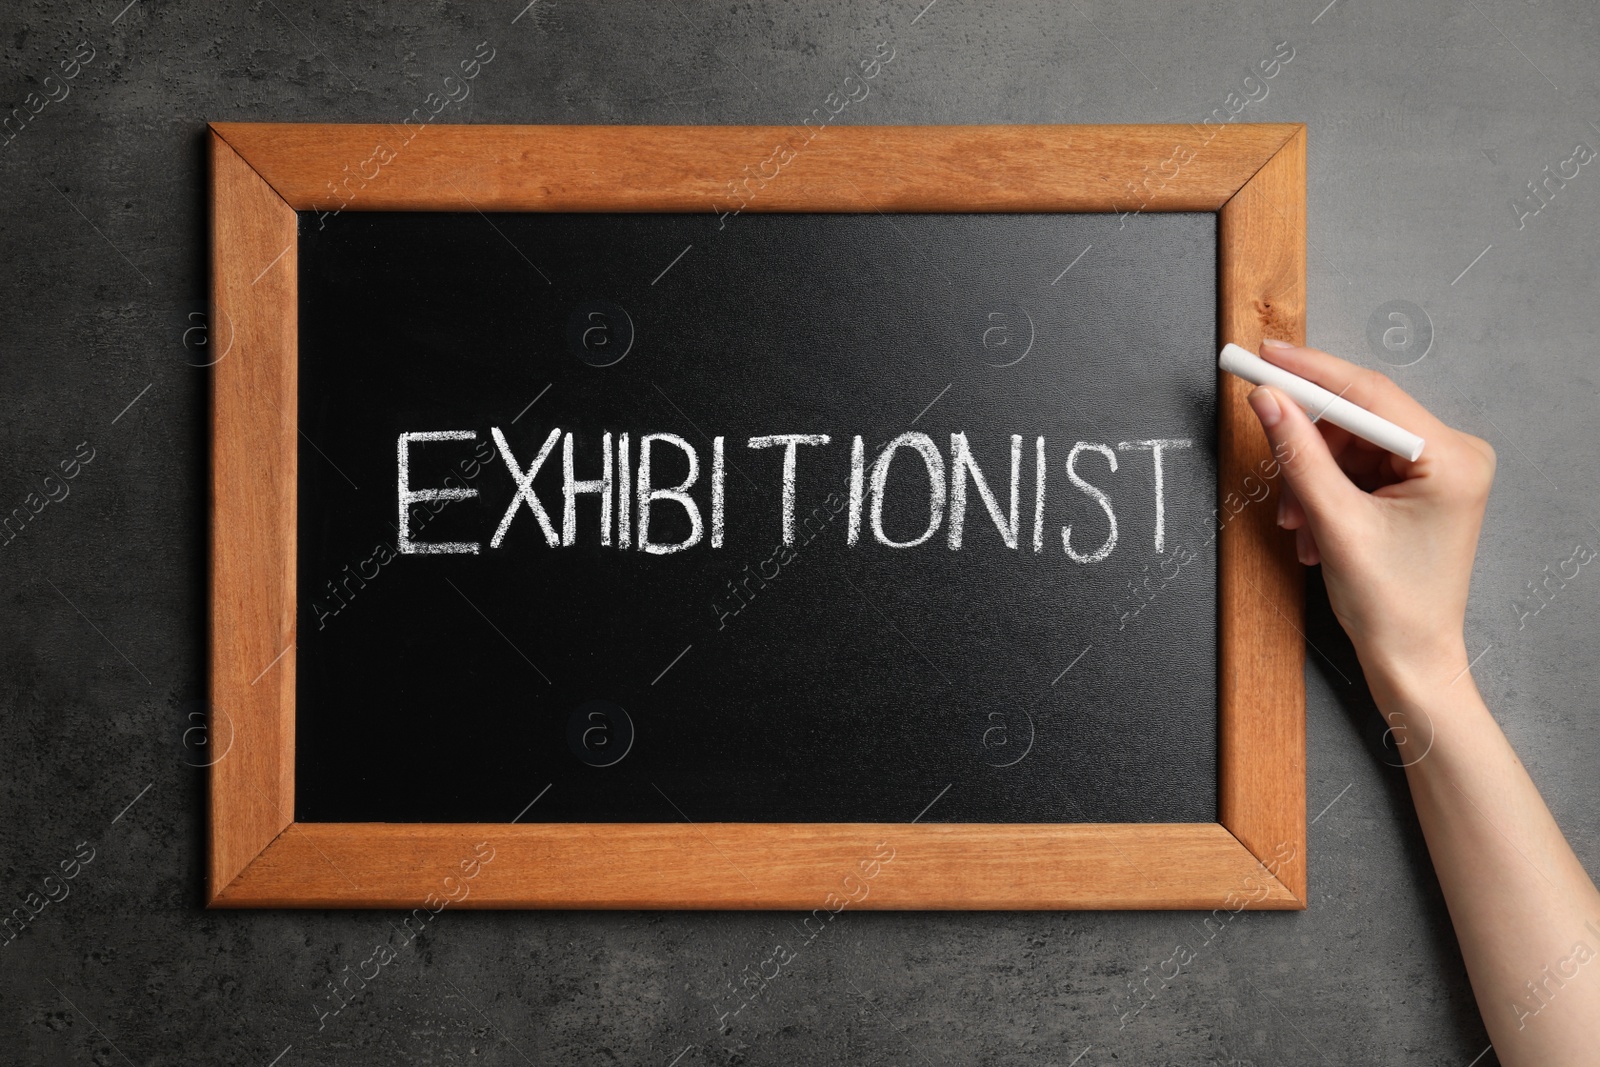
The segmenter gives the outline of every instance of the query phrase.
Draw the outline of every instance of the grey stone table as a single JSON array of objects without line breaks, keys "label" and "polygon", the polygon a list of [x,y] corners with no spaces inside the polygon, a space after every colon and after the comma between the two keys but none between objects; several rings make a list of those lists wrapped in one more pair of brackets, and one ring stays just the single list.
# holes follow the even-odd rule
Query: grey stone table
[{"label": "grey stone table", "polygon": [[[207,120],[403,121],[486,41],[495,58],[435,121],[515,123],[800,123],[883,41],[896,59],[836,121],[860,124],[1202,121],[1210,113],[1309,124],[1310,342],[1387,371],[1445,419],[1493,442],[1502,458],[1476,570],[1468,627],[1478,681],[1590,871],[1600,869],[1600,740],[1593,683],[1600,569],[1542,585],[1577,546],[1599,547],[1595,279],[1600,260],[1600,172],[1563,164],[1600,142],[1600,13],[1591,3],[1241,4],[895,4],[497,3],[485,6],[9,1],[0,16],[6,126],[1,150],[0,511],[14,520],[0,535],[0,880],[7,908],[24,907],[0,946],[0,1058],[9,1063],[175,1064],[614,1063],[1489,1064],[1493,1062],[1400,772],[1388,765],[1356,661],[1313,581],[1307,664],[1311,906],[1301,914],[1244,914],[1210,938],[1191,914],[844,914],[753,996],[733,989],[797,934],[786,914],[541,914],[445,912],[345,1004],[328,990],[398,939],[387,912],[211,913],[201,908],[204,734],[194,729],[204,690],[207,403],[203,125]],[[1291,55],[1269,80],[1246,78],[1274,53]],[[1180,974],[1163,965],[1181,942],[1196,953]]]}]

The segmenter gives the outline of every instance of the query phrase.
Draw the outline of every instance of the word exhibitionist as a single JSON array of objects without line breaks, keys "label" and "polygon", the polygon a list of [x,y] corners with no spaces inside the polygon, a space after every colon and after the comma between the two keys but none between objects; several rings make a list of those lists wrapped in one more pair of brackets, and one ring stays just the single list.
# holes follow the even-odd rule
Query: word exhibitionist
[{"label": "word exhibitionist", "polygon": [[[578,498],[593,495],[599,503],[599,545],[663,556],[701,546],[723,548],[726,529],[727,438],[713,437],[707,476],[699,449],[676,433],[602,433],[597,446],[555,426],[527,462],[518,458],[499,426],[489,433],[515,484],[515,493],[487,542],[488,550],[500,549],[512,524],[526,513],[550,547],[566,547],[579,543]],[[926,432],[903,432],[870,457],[863,436],[850,438],[848,468],[840,471],[849,510],[843,535],[850,546],[869,541],[893,549],[910,549],[932,540],[942,527],[949,550],[960,550],[967,535],[968,511],[990,520],[1006,547],[1017,551],[1030,531],[1032,551],[1044,551],[1047,491],[1051,480],[1044,436],[1035,437],[1026,462],[1023,435],[1010,434],[1007,462],[994,455],[988,461],[996,476],[986,475],[965,432],[950,433],[946,451]],[[1119,541],[1118,518],[1106,482],[1134,454],[1148,458],[1154,495],[1154,551],[1164,551],[1165,500],[1164,455],[1193,446],[1187,438],[1155,438],[1107,443],[1075,441],[1061,465],[1070,492],[1098,507],[1105,517],[1092,536],[1075,535],[1071,524],[1056,527],[1063,552],[1076,563],[1097,563],[1109,558]],[[403,554],[479,554],[483,541],[422,541],[413,535],[411,514],[414,504],[477,498],[478,488],[414,486],[410,467],[413,448],[479,440],[473,429],[402,432],[397,441],[398,549]],[[844,467],[832,436],[818,432],[751,436],[734,447],[782,452],[782,492],[776,520],[785,545],[795,543],[796,488],[801,460]],[[897,540],[885,531],[884,506],[892,477],[927,495],[927,521],[919,533]],[[657,511],[663,508],[681,509],[688,531],[676,540],[658,540]],[[687,473],[673,484],[658,484],[664,450],[676,452],[671,469]],[[559,490],[548,482],[542,497],[533,484],[546,465],[559,465]],[[1025,477],[1031,482],[1028,506],[1021,499]],[[581,449],[585,471],[598,477],[577,477]]]}]

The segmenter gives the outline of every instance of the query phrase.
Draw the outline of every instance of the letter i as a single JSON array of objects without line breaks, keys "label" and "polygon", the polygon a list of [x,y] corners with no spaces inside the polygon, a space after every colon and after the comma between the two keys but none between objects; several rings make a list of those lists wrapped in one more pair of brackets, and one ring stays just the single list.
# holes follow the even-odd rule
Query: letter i
[{"label": "letter i", "polygon": [[712,487],[712,517],[711,548],[722,548],[724,532],[724,487],[725,473],[724,450],[724,436],[718,436],[713,439]]},{"label": "letter i", "polygon": [[852,446],[847,535],[847,544],[854,545],[858,543],[863,499],[864,463],[864,439],[858,435],[854,437]]},{"label": "letter i", "polygon": [[624,431],[619,438],[618,491],[618,548],[624,550],[630,547],[632,534],[631,525],[632,470],[631,465],[630,435]]},{"label": "letter i", "polygon": [[1038,552],[1042,551],[1043,543],[1043,516],[1045,496],[1046,463],[1045,456],[1045,439],[1041,436],[1036,439],[1036,478],[1035,511],[1033,533],[1033,551]]}]

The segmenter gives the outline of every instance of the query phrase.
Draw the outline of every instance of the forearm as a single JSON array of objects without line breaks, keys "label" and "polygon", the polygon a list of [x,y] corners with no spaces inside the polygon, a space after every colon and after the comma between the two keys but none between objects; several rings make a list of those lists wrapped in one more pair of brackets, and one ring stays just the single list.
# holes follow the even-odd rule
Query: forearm
[{"label": "forearm", "polygon": [[1485,705],[1468,671],[1451,681],[1447,672],[1430,671],[1428,679],[1387,672],[1368,676],[1384,716],[1406,741],[1399,746],[1416,808],[1482,1016],[1501,1061],[1509,1067],[1600,1063],[1600,893],[1573,853],[1528,774]]}]

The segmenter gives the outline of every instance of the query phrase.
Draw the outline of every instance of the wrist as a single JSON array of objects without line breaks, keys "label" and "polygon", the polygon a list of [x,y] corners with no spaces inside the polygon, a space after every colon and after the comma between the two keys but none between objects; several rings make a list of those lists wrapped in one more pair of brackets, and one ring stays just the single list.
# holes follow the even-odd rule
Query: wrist
[{"label": "wrist", "polygon": [[1387,728],[1385,739],[1416,790],[1419,781],[1436,780],[1439,774],[1448,776],[1477,759],[1492,736],[1501,736],[1470,674],[1469,660],[1463,643],[1452,652],[1442,649],[1430,657],[1393,658],[1363,657],[1363,669],[1375,704]]},{"label": "wrist", "polygon": [[1403,704],[1424,704],[1461,680],[1470,663],[1463,636],[1457,635],[1429,643],[1418,643],[1402,649],[1376,649],[1358,648],[1357,653],[1370,689],[1380,707],[1391,702]]}]

